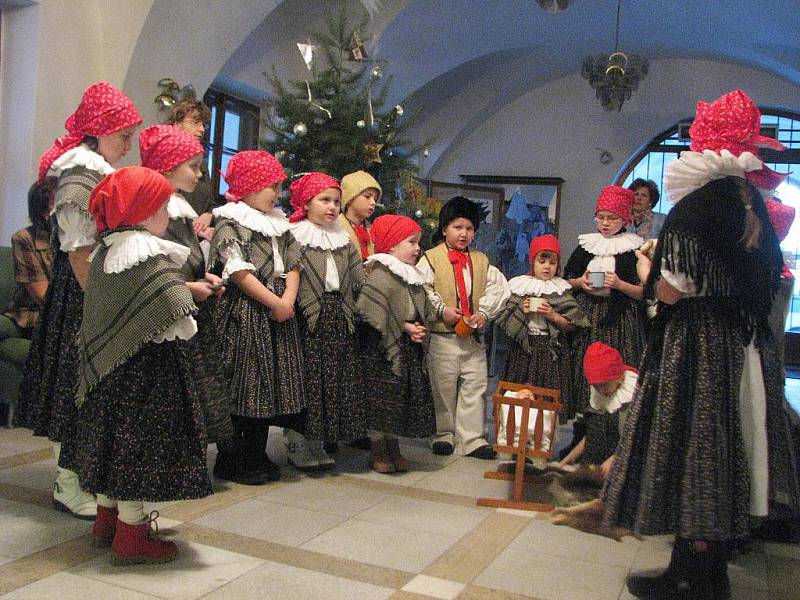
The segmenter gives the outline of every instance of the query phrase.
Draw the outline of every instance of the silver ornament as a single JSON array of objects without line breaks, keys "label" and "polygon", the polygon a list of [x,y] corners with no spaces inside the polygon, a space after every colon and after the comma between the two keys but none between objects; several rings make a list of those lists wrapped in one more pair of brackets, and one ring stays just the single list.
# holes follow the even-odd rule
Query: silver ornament
[{"label": "silver ornament", "polygon": [[376,80],[381,78],[383,74],[383,71],[381,66],[380,65],[376,65],[371,71],[371,76],[373,80]]},{"label": "silver ornament", "polygon": [[294,134],[300,137],[301,137],[307,134],[307,126],[302,122],[298,122],[300,123],[295,124],[293,128],[293,130]]},{"label": "silver ornament", "polygon": [[357,121],[356,126],[359,128],[364,128],[366,125],[366,123],[364,119]]},{"label": "silver ornament", "polygon": [[423,217],[423,213],[424,214],[422,210],[419,209],[415,211],[415,217],[418,218],[418,219]]},{"label": "silver ornament", "polygon": [[428,148],[424,148],[422,153],[424,157],[428,157],[430,154],[430,149]]},{"label": "silver ornament", "polygon": [[402,106],[398,104],[399,105],[396,105],[394,109],[398,116],[399,116],[403,115],[404,111],[403,107]]},{"label": "silver ornament", "polygon": [[288,153],[284,150],[278,150],[275,154],[275,158],[281,161],[285,159]]}]

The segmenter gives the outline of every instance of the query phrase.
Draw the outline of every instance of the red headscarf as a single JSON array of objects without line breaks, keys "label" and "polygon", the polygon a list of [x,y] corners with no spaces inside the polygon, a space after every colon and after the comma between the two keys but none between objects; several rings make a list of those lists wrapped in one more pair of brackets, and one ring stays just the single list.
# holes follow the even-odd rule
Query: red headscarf
[{"label": "red headscarf", "polygon": [[[768,147],[777,150],[785,150],[785,146],[775,139],[760,135],[761,119],[760,110],[741,89],[727,93],[712,103],[698,102],[695,119],[689,131],[691,139],[691,150],[697,152],[708,150],[719,152],[724,148],[737,157],[746,152],[750,152],[759,159],[759,148]],[[789,174],[778,173],[764,166],[761,170],[746,173],[746,178],[755,186],[764,189],[775,189]]]},{"label": "red headscarf", "polygon": [[614,185],[610,185],[603,188],[597,200],[595,214],[603,210],[608,211],[622,218],[626,224],[630,224],[632,220],[631,210],[634,202],[635,196],[633,191],[623,187]]},{"label": "red headscarf", "polygon": [[370,233],[377,253],[386,253],[399,243],[413,235],[421,231],[419,224],[409,217],[393,214],[387,214],[379,217],[372,224]]},{"label": "red headscarf", "polygon": [[318,172],[311,172],[295,180],[290,186],[291,200],[291,205],[295,210],[289,218],[289,222],[297,222],[305,218],[305,206],[312,198],[324,190],[329,188],[340,189],[340,184],[336,179],[324,173]]},{"label": "red headscarf", "polygon": [[95,220],[98,233],[125,225],[136,225],[150,217],[163,205],[167,202],[174,191],[173,187],[164,176],[151,169],[139,166],[123,167],[107,176],[92,191],[89,201],[89,211]]},{"label": "red headscarf", "polygon": [[598,341],[590,344],[584,355],[583,362],[584,375],[589,385],[600,384],[617,379],[623,375],[626,370],[635,371],[635,369],[624,364],[621,354],[615,348]]},{"label": "red headscarf", "polygon": [[38,170],[39,182],[43,181],[52,165],[62,154],[79,145],[85,136],[104,136],[141,123],[142,119],[132,102],[125,94],[109,83],[99,82],[86,89],[79,105],[75,112],[66,119],[65,126],[69,135],[56,139],[51,147],[41,156]]},{"label": "red headscarf", "polygon": [[561,250],[559,241],[554,235],[546,234],[533,239],[530,244],[529,255],[529,259],[531,266],[533,265],[536,255],[543,251],[549,251],[555,253],[560,261]]},{"label": "red headscarf", "polygon": [[226,173],[222,174],[229,187],[225,194],[227,202],[236,202],[251,193],[258,192],[271,185],[284,181],[287,177],[281,163],[269,152],[261,150],[255,151],[242,151],[233,156],[228,163]]},{"label": "red headscarf", "polygon": [[162,174],[187,161],[196,155],[204,153],[204,149],[196,137],[172,125],[156,125],[148,127],[141,131],[139,138],[140,153],[142,166],[152,169]]}]

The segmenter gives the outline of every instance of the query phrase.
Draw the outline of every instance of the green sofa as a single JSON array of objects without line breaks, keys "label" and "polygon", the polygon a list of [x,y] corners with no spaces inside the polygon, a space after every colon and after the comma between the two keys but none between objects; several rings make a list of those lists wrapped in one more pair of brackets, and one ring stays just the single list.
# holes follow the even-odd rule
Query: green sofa
[{"label": "green sofa", "polygon": [[[24,365],[30,346],[30,341],[23,338],[17,337],[17,331],[13,322],[4,315],[0,315],[0,369],[3,373],[0,377],[0,404],[6,404],[7,426],[12,427],[14,409],[17,402],[20,382]],[[11,247],[0,247],[0,311],[5,310],[11,301],[15,284],[13,266],[12,251]]]}]

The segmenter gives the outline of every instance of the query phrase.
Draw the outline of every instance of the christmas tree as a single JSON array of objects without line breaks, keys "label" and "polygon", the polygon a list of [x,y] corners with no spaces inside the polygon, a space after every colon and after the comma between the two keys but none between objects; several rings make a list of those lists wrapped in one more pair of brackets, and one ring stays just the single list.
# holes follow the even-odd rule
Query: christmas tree
[{"label": "christmas tree", "polygon": [[380,182],[384,196],[374,216],[386,212],[396,212],[416,219],[430,230],[430,222],[438,218],[438,203],[430,201],[416,180],[416,155],[428,152],[421,147],[414,147],[404,135],[412,121],[400,105],[384,110],[391,78],[384,75],[385,62],[368,62],[364,46],[367,19],[352,29],[342,6],[337,13],[326,18],[327,30],[311,33],[308,43],[297,43],[310,73],[308,79],[283,83],[273,70],[270,80],[274,94],[266,101],[265,124],[269,134],[262,144],[281,161],[290,177],[311,171],[322,171],[338,178],[358,170],[368,171]]}]

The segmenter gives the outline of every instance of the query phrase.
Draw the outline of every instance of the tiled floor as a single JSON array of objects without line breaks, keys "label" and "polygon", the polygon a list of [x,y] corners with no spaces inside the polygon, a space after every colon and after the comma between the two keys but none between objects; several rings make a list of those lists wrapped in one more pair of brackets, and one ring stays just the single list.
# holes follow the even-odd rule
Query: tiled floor
[{"label": "tiled floor", "polygon": [[[0,430],[0,599],[173,599],[177,600],[322,599],[518,599],[613,600],[630,598],[623,586],[629,572],[664,567],[671,551],[668,537],[639,540],[629,536],[621,542],[552,525],[541,514],[496,510],[476,506],[476,496],[506,496],[508,484],[481,478],[490,465],[476,459],[432,456],[424,447],[405,445],[405,454],[415,462],[415,472],[389,477],[368,472],[365,453],[342,449],[335,473],[311,478],[287,467],[282,482],[257,488],[217,483],[215,495],[205,499],[159,505],[161,529],[179,544],[180,559],[168,565],[122,568],[111,565],[108,551],[93,549],[88,534],[90,525],[51,510],[49,489],[54,467],[47,443],[23,430]],[[765,543],[730,566],[736,599],[756,600],[797,598],[800,587],[800,547]],[[286,466],[280,432],[274,429],[269,452]]]}]

